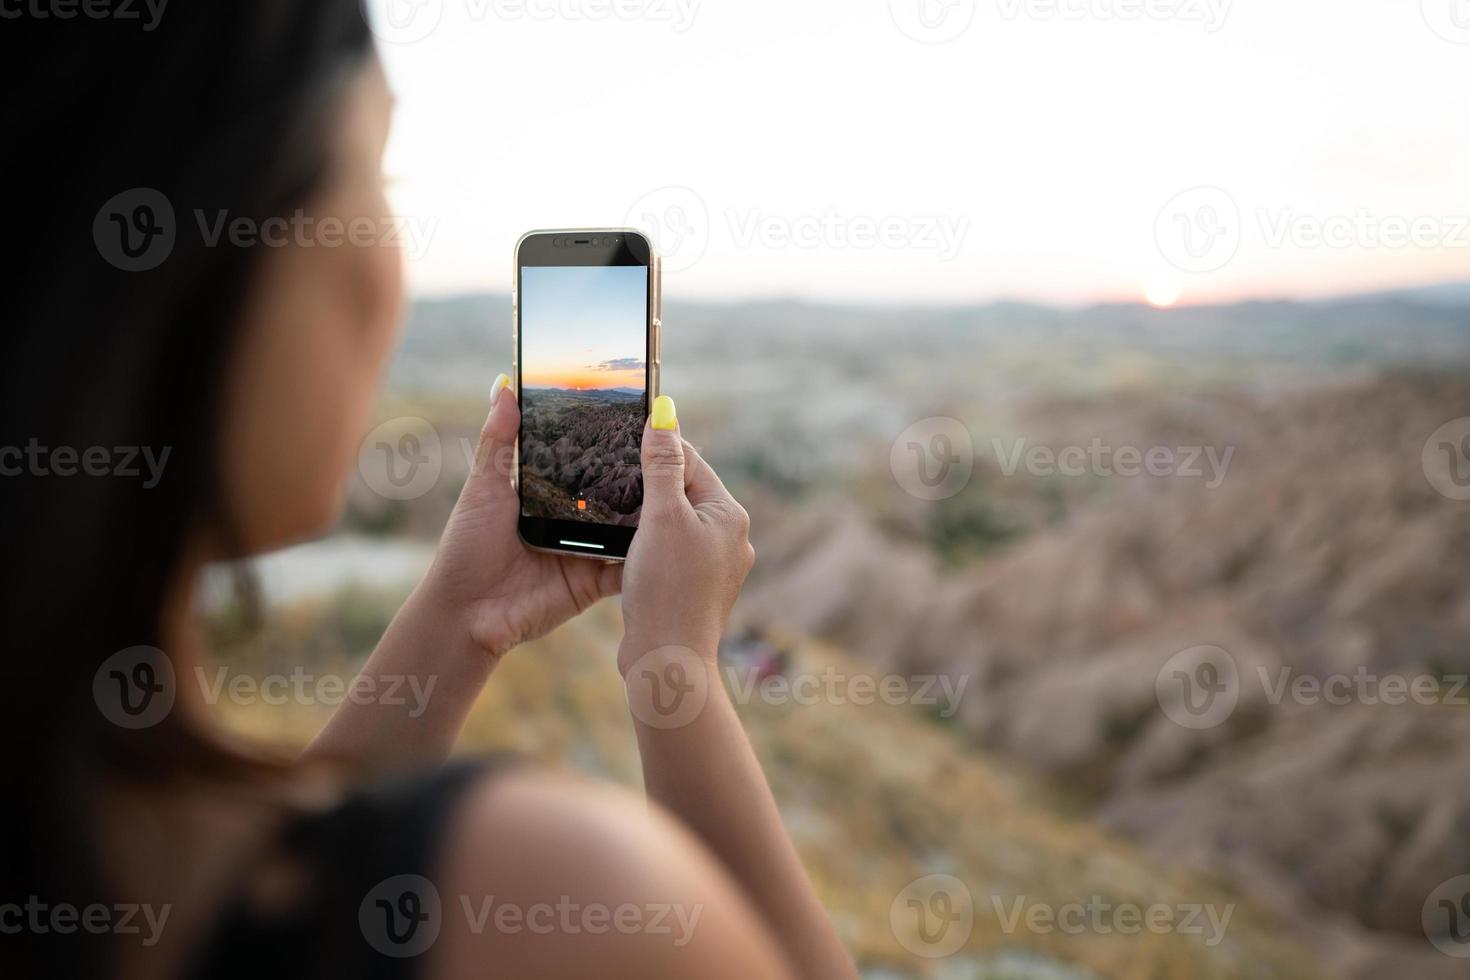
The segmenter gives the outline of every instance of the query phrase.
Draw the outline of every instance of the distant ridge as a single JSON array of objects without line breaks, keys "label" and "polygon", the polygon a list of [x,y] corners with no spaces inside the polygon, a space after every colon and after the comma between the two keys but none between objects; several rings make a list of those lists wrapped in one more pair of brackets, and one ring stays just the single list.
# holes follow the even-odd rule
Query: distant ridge
[{"label": "distant ridge", "polygon": [[523,384],[523,390],[542,394],[555,395],[577,399],[595,399],[634,400],[643,396],[643,390],[625,387],[573,389],[551,386]]},{"label": "distant ridge", "polygon": [[[1141,301],[1102,300],[1078,303],[1011,297],[940,304],[930,303],[917,304],[898,298],[882,301],[858,302],[782,297],[754,296],[748,299],[673,299],[678,307],[705,309],[743,309],[790,313],[805,310],[860,310],[876,312],[913,309],[931,315],[953,312],[983,311],[1000,314],[1013,314],[1031,311],[1052,311],[1064,314],[1087,310],[1137,306],[1149,310],[1154,309]],[[1404,302],[1430,306],[1451,307],[1470,306],[1470,279],[1407,287],[1378,289],[1321,296],[1258,295],[1230,301],[1194,304],[1186,302],[1172,310],[1157,311],[1166,314],[1174,311],[1250,309],[1264,304],[1317,306],[1375,301]],[[486,323],[509,322],[510,296],[496,293],[466,293],[453,295],[424,297],[413,300],[414,307],[432,308],[442,314],[490,315]]]}]

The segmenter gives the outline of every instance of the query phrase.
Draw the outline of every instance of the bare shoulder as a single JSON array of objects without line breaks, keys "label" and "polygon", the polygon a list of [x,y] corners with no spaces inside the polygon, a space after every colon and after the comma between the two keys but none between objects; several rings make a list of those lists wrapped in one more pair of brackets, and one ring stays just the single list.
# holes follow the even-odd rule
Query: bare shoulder
[{"label": "bare shoulder", "polygon": [[515,772],[484,781],[468,793],[452,818],[435,877],[442,907],[442,927],[423,974],[431,980],[483,977],[491,964],[497,975],[524,977],[629,977],[786,978],[790,975],[771,935],[746,898],[714,858],[675,822],[628,792],[547,773]]}]

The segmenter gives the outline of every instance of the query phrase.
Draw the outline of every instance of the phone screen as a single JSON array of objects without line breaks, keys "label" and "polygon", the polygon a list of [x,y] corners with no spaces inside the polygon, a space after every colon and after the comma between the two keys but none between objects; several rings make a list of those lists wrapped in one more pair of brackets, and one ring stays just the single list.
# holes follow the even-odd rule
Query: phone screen
[{"label": "phone screen", "polygon": [[621,558],[639,518],[643,494],[640,455],[642,434],[648,410],[651,272],[639,249],[622,247],[625,238],[605,235],[556,235],[548,245],[537,235],[522,243],[518,265],[518,386],[522,419],[519,438],[518,471],[522,533],[531,544]]}]

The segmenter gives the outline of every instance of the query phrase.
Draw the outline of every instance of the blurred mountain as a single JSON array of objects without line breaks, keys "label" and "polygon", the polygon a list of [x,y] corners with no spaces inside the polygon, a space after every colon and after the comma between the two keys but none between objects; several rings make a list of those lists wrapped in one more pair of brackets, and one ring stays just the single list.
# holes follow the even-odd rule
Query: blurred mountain
[{"label": "blurred mountain", "polygon": [[589,389],[570,389],[551,386],[541,386],[525,385],[526,398],[533,396],[543,398],[556,397],[562,399],[589,403],[630,402],[640,399],[644,393],[640,390],[623,387]]},{"label": "blurred mountain", "polygon": [[1470,283],[1444,283],[1378,294],[1379,297],[1421,304],[1459,308],[1470,307]]},{"label": "blurred mountain", "polygon": [[[921,379],[939,392],[953,389],[957,370],[970,388],[981,381],[995,394],[1034,384],[1082,389],[1141,381],[1176,384],[1208,380],[1247,381],[1254,385],[1289,384],[1386,366],[1435,365],[1447,357],[1464,360],[1470,340],[1470,283],[1313,302],[1265,301],[1159,310],[1136,304],[1102,305],[1073,310],[1010,302],[958,307],[853,307],[783,301],[719,304],[665,299],[664,373],[667,385],[688,390],[714,380],[741,390],[762,387],[751,374],[785,379],[795,365],[826,362],[814,381],[823,382],[830,371],[886,378],[900,385]],[[481,295],[415,302],[389,380],[396,388],[456,395],[481,392],[511,361],[510,301],[507,296]]]},{"label": "blurred mountain", "polygon": [[[1038,399],[1010,421],[1008,435],[1042,446],[1212,447],[1233,461],[1217,487],[1178,475],[1073,479],[1002,473],[997,459],[979,450],[970,488],[944,504],[914,500],[880,475],[865,505],[827,494],[800,504],[758,495],[752,505],[759,564],[737,610],[740,622],[822,637],[900,675],[934,672],[971,683],[957,723],[975,742],[1050,775],[1078,804],[1164,861],[1220,875],[1293,922],[1345,977],[1452,975],[1451,964],[1422,938],[1420,908],[1436,884],[1470,868],[1470,764],[1461,748],[1470,737],[1470,591],[1470,508],[1437,493],[1425,479],[1420,450],[1439,425],[1470,410],[1470,378],[1414,374],[1280,393],[1130,394]],[[1166,716],[1155,684],[1172,656],[1202,644],[1223,647],[1239,672],[1239,705],[1218,727],[1190,729]],[[931,523],[950,529],[970,526],[941,516],[947,508],[996,510],[1028,531],[957,567],[935,551]],[[1345,704],[1272,695],[1282,677],[1345,688]],[[1393,702],[1378,685],[1394,677],[1438,684],[1440,703]]]},{"label": "blurred mountain", "polygon": [[[808,849],[829,837],[855,850],[815,859],[852,936],[886,917],[880,901],[848,899],[865,878],[944,868],[962,849],[983,881],[1007,860],[994,820],[1049,821],[1056,808],[1128,839],[1171,874],[1202,873],[1252,897],[1273,924],[1309,941],[1333,975],[1354,979],[1462,976],[1422,935],[1421,905],[1437,883],[1470,870],[1470,764],[1461,750],[1470,734],[1466,703],[1394,704],[1358,693],[1343,704],[1299,703],[1271,692],[1278,678],[1315,683],[1401,677],[1452,683],[1470,668],[1470,505],[1443,497],[1427,483],[1422,455],[1431,432],[1470,413],[1470,285],[1448,285],[1311,302],[1264,301],[1163,311],[1125,303],[1069,310],[1009,302],[959,308],[847,307],[790,302],[666,303],[663,389],[677,398],[681,427],[752,511],[758,565],[736,610],[736,628],[786,636],[803,658],[831,657],[888,675],[936,674],[968,684],[957,714],[921,727],[888,725],[883,711],[828,728],[820,707],[780,721],[800,739],[772,743],[763,722],[752,730],[768,751],[789,823]],[[510,364],[509,301],[481,296],[415,304],[380,415],[432,418],[446,446],[473,446],[490,380]],[[1157,680],[1170,657],[1201,644],[1225,649],[1240,677],[1236,710],[1214,728],[1185,728],[1164,713]],[[964,491],[941,501],[919,500],[900,489],[893,450],[900,434],[940,417],[968,433],[974,469]],[[469,456],[445,449],[442,480],[415,502],[387,501],[354,481],[347,527],[430,538],[442,527]],[[1039,471],[1014,460],[1094,445],[1193,454],[1198,476]],[[1099,976],[1213,976],[1238,961],[1220,956],[1159,966],[1144,947],[1136,963],[1042,949]],[[995,759],[1049,788],[1037,808],[994,806],[985,783]],[[580,769],[610,765],[593,737],[548,743]],[[870,796],[843,796],[824,782],[829,767],[845,775],[887,771]],[[1016,882],[1066,879],[1039,851]],[[1083,860],[1066,831],[1050,843],[1062,868]],[[939,775],[921,785],[902,781],[890,764]],[[516,725],[559,730],[564,721],[517,715]],[[1252,963],[1241,976],[1308,976]],[[878,810],[884,832],[847,834]],[[1074,977],[1058,970],[997,975]]]}]

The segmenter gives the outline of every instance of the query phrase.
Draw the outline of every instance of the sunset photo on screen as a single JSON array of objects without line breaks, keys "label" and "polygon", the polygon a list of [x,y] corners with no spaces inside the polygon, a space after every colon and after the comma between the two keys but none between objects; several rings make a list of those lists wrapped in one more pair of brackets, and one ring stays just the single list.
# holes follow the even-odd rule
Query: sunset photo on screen
[{"label": "sunset photo on screen", "polygon": [[636,526],[643,495],[638,456],[646,410],[646,312],[648,269],[642,265],[599,267],[526,267],[522,269],[521,308],[522,381],[521,478],[522,511],[525,516]]}]

